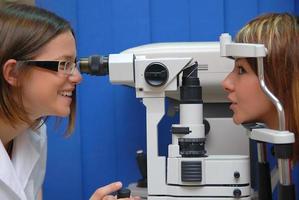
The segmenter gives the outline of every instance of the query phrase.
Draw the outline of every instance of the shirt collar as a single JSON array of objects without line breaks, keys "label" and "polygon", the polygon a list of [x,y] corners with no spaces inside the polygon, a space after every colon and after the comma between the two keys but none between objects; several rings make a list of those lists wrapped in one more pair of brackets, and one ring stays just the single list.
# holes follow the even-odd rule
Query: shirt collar
[{"label": "shirt collar", "polygon": [[22,187],[19,180],[12,162],[10,159],[2,142],[0,142],[0,156],[1,154],[0,163],[0,181],[7,185],[21,200],[26,199],[26,196]]},{"label": "shirt collar", "polygon": [[26,130],[26,132],[18,136],[14,140],[14,144],[12,154],[12,159],[10,159],[1,141],[0,143],[0,154],[2,158],[0,160],[0,181],[2,181],[18,195],[22,199],[26,199],[26,194],[25,196],[24,189],[29,179],[33,169],[40,156],[40,152],[45,143],[45,137],[43,137],[45,126],[42,126],[38,131],[34,131],[30,129]]}]

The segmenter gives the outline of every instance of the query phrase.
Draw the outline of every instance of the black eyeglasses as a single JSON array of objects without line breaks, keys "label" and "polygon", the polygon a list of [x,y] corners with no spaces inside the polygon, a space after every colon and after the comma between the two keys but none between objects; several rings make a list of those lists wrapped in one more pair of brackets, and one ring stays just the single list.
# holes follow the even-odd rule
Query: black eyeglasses
[{"label": "black eyeglasses", "polygon": [[32,60],[27,60],[23,61],[16,61],[25,64],[39,67],[43,68],[60,73],[64,74],[65,75],[73,75],[74,72],[77,65],[76,62],[66,61],[50,61]]}]

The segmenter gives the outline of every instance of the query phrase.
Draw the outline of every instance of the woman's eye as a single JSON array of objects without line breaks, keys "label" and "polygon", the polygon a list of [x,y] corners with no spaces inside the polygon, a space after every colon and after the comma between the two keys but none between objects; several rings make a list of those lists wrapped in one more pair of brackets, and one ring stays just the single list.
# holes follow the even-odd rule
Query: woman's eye
[{"label": "woman's eye", "polygon": [[71,68],[71,64],[73,63],[70,62],[65,62],[65,68],[67,69]]},{"label": "woman's eye", "polygon": [[241,66],[238,66],[238,74],[242,75],[242,74],[246,73],[245,69]]},{"label": "woman's eye", "polygon": [[64,69],[65,67],[65,63],[67,62],[63,61],[60,61],[59,64],[59,69]]}]

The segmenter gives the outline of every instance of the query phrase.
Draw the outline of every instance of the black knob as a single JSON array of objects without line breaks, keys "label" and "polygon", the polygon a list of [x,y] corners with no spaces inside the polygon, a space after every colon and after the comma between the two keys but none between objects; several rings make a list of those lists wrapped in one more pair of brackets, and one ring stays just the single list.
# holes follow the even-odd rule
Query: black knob
[{"label": "black knob", "polygon": [[208,120],[204,119],[203,118],[203,122],[205,129],[205,136],[207,136],[209,134],[210,130],[210,125]]},{"label": "black knob", "polygon": [[236,179],[240,178],[240,174],[237,170],[235,173],[234,171],[234,176]]},{"label": "black knob", "polygon": [[125,188],[124,189],[120,189],[117,193],[117,199],[124,198],[129,198],[131,194],[131,191],[129,189]]},{"label": "black knob", "polygon": [[235,199],[236,198],[240,198],[242,193],[241,194],[241,190],[239,189],[234,189],[233,194]]},{"label": "black knob", "polygon": [[164,64],[156,62],[154,63],[152,63],[147,66],[144,72],[144,77],[146,82],[150,85],[154,87],[158,87],[162,86],[167,82],[169,73],[167,68]]}]

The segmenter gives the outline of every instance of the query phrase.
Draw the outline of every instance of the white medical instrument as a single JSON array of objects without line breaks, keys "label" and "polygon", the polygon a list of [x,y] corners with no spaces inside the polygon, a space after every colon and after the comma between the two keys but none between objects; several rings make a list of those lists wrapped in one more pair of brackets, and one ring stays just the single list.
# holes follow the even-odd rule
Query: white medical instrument
[{"label": "white medical instrument", "polygon": [[[210,103],[211,108],[219,109],[218,104],[226,102],[225,94],[221,87],[220,83],[233,67],[233,62],[229,57],[257,57],[260,82],[265,92],[275,104],[278,110],[280,122],[280,131],[249,125],[245,126],[249,129],[249,138],[259,141],[258,147],[263,151],[260,155],[264,155],[265,142],[274,143],[279,165],[281,200],[294,199],[294,187],[291,183],[290,171],[284,172],[290,161],[291,151],[291,145],[294,141],[294,134],[284,130],[284,118],[283,109],[277,99],[272,95],[264,84],[263,69],[263,59],[266,55],[266,50],[262,44],[240,44],[231,42],[229,34],[222,34],[220,42],[165,43],[146,45],[130,49],[118,54],[111,54],[107,57],[99,56],[91,56],[87,59],[80,59],[80,71],[93,75],[109,75],[110,83],[128,85],[135,88],[137,98],[141,99],[146,108],[147,172],[147,200],[192,200],[196,199],[207,200],[229,200],[238,199],[247,200],[251,199],[250,176],[250,166],[248,154],[248,139],[246,139],[245,129],[232,123],[231,118],[207,118],[206,122],[203,117],[203,102]],[[168,145],[168,156],[158,156],[158,125],[165,112],[165,97],[170,97],[179,101],[180,123],[171,125],[172,143]],[[266,164],[265,157],[259,157],[259,161]],[[206,126],[210,126],[211,132],[207,134]],[[267,197],[272,195],[271,190]],[[219,135],[222,131],[224,135]],[[285,152],[290,152],[287,156]]]}]

